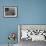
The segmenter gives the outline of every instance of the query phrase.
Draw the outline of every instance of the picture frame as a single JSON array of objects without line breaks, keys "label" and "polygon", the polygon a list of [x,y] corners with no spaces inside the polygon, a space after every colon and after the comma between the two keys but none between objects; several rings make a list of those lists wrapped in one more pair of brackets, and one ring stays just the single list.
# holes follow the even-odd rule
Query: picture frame
[{"label": "picture frame", "polygon": [[[18,24],[18,42],[21,42],[22,40],[31,40],[31,41],[46,41],[46,24]],[[21,38],[22,36],[25,36],[25,35],[22,35],[22,31],[27,31],[28,30],[28,33],[27,34],[28,34],[28,38],[27,39],[25,39],[25,37],[23,37],[22,39]],[[32,34],[31,32],[33,32]],[[24,34],[24,33],[23,33]],[[38,36],[39,35],[39,36]],[[30,36],[30,37],[29,36]],[[37,37],[36,37],[37,36]],[[39,37],[39,38],[38,38]]]},{"label": "picture frame", "polygon": [[5,6],[4,9],[4,17],[16,17],[17,15],[17,7],[15,6]]}]

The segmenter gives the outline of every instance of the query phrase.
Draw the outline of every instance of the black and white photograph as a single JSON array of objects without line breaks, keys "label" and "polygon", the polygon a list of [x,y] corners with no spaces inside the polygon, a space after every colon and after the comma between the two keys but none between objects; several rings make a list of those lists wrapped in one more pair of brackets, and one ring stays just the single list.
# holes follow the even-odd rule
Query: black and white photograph
[{"label": "black and white photograph", "polygon": [[34,44],[38,45],[36,44],[41,45],[41,42],[46,42],[46,25],[37,25],[31,24],[33,25],[29,24],[19,24],[18,27],[18,41],[20,42],[20,46],[31,46],[33,43],[33,46],[34,46]]}]

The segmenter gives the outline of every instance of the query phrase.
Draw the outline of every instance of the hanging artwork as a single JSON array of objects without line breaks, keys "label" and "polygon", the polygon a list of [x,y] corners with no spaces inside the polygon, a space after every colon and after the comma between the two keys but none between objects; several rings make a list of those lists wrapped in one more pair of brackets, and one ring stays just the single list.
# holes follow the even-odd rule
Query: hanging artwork
[{"label": "hanging artwork", "polygon": [[17,7],[11,6],[7,6],[5,7],[4,8],[4,17],[16,17],[17,15]]},{"label": "hanging artwork", "polygon": [[[19,34],[18,38],[21,40],[26,40],[39,41],[46,41],[46,25],[37,25],[25,24],[22,24],[18,25],[18,36]],[[19,38],[19,36],[20,36],[20,37]]]}]

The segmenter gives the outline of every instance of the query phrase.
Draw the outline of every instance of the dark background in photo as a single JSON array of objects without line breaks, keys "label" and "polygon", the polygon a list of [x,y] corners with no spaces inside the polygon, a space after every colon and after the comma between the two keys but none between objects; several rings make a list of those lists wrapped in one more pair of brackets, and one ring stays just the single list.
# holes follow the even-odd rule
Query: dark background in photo
[{"label": "dark background in photo", "polygon": [[15,15],[15,9],[13,8],[5,8],[5,15],[10,15],[11,16]]}]

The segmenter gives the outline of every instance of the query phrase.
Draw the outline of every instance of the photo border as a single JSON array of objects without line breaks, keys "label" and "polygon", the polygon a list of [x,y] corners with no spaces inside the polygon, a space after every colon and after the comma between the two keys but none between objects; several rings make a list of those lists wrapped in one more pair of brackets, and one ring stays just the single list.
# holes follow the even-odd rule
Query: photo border
[{"label": "photo border", "polygon": [[[15,6],[4,6],[4,17],[17,17],[17,7]],[[5,8],[15,8],[16,15],[12,16],[6,16],[5,13]]]}]

